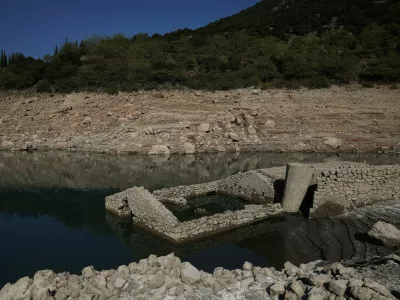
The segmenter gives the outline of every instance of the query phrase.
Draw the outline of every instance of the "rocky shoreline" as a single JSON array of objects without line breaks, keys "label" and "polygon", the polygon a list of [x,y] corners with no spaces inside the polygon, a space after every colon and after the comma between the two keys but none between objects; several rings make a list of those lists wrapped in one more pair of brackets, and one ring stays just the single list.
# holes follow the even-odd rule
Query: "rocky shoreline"
[{"label": "rocky shoreline", "polygon": [[363,90],[359,87],[348,86],[319,90],[256,90],[248,89],[210,92],[185,90],[179,91],[144,91],[114,95],[90,93],[68,94],[20,94],[8,93],[0,94],[0,149],[18,151],[50,150],[159,155],[228,152],[270,151],[277,152],[365,152],[400,153],[400,138],[398,129],[399,91],[384,88]]},{"label": "rocky shoreline", "polygon": [[317,300],[334,299],[376,300],[395,299],[400,293],[398,285],[400,278],[398,261],[389,259],[386,263],[379,265],[381,271],[377,277],[377,272],[372,273],[374,279],[370,279],[365,276],[371,274],[369,267],[358,268],[346,267],[339,263],[330,264],[320,261],[303,264],[297,267],[289,262],[285,263],[284,270],[278,271],[273,268],[262,268],[254,266],[250,262],[245,262],[242,269],[232,271],[217,267],[212,274],[200,271],[188,262],[183,262],[173,254],[162,257],[152,255],[147,259],[143,259],[138,262],[120,266],[117,270],[109,270],[97,271],[91,266],[84,268],[81,275],[73,275],[66,272],[57,274],[49,270],[38,271],[32,278],[26,277],[22,278],[13,284],[6,284],[0,291],[0,300],[33,299],[54,299],[58,300],[73,299],[139,299],[148,300],[175,299],[179,300],[190,299],[284,299],[292,300],[303,299]]}]

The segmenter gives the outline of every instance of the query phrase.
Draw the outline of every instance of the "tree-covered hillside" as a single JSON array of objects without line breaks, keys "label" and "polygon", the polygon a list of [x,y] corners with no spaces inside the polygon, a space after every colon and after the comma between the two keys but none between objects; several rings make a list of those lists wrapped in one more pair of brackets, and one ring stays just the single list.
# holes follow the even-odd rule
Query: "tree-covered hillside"
[{"label": "tree-covered hillside", "polygon": [[151,37],[145,34],[139,34],[131,38],[120,35],[102,38],[96,37],[79,42],[65,42],[61,47],[57,47],[42,59],[27,58],[21,53],[13,53],[8,56],[2,50],[0,62],[0,89],[25,89],[33,87],[38,91],[65,92],[83,90],[102,90],[109,91],[147,89],[184,86],[201,89],[228,89],[251,86],[272,87],[297,87],[301,85],[313,88],[358,81],[391,83],[400,81],[400,44],[399,3],[393,0],[375,2],[368,0],[327,1],[323,0],[270,0],[260,2],[254,6],[237,14],[193,31],[186,29],[170,33],[163,36],[156,34]]}]

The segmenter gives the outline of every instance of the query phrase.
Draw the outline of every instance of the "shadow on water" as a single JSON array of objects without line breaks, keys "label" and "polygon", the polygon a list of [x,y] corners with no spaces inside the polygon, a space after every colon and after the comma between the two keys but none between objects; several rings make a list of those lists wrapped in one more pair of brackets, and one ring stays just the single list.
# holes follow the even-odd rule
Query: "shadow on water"
[{"label": "shadow on water", "polygon": [[326,159],[364,161],[373,164],[399,163],[400,157],[367,155],[341,157],[321,154],[235,154],[191,156],[172,156],[163,163],[146,156],[108,156],[97,154],[63,153],[18,153],[0,152],[0,278],[0,286],[23,276],[32,276],[37,270],[48,269],[78,273],[84,266],[93,265],[98,269],[109,269],[144,258],[151,254],[163,255],[173,252],[202,269],[210,271],[216,267],[239,268],[246,259],[258,265],[280,267],[287,259],[297,263],[322,258],[335,258],[344,254],[353,255],[344,251],[323,251],[324,246],[315,246],[322,242],[309,237],[322,226],[298,217],[282,218],[266,221],[205,240],[181,246],[172,245],[134,226],[106,217],[103,200],[106,196],[132,186],[143,186],[151,190],[177,185],[198,183],[214,180],[247,170],[282,165],[292,161],[307,162],[318,162]]}]

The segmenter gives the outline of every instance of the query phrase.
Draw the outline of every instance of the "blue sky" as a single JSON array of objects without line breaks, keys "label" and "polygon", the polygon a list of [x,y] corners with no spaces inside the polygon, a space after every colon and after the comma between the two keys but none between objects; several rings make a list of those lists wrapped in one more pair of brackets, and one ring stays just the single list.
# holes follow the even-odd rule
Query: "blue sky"
[{"label": "blue sky", "polygon": [[19,51],[31,56],[38,57],[51,52],[56,44],[61,45],[67,36],[69,40],[81,40],[96,35],[111,35],[121,33],[130,36],[140,32],[152,33],[163,33],[186,27],[193,29],[203,26],[220,18],[229,16],[255,4],[259,0],[115,0],[111,1],[99,0],[14,0],[4,3],[0,12],[0,48],[6,49],[7,53]]}]

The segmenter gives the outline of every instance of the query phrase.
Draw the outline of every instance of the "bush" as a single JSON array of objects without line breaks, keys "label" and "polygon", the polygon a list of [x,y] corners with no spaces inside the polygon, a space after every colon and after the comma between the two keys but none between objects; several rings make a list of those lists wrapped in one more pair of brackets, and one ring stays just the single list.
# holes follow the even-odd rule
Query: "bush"
[{"label": "bush", "polygon": [[390,88],[391,90],[395,90],[399,88],[399,84],[395,84],[395,83],[391,85]]},{"label": "bush", "polygon": [[36,92],[52,92],[52,85],[48,80],[44,79],[45,80],[41,80],[36,84],[35,88]]},{"label": "bush", "polygon": [[104,92],[110,95],[117,95],[118,93],[118,87],[115,85],[111,85],[107,86],[104,90]]},{"label": "bush", "polygon": [[320,77],[312,77],[312,78],[308,80],[308,85],[307,83],[308,88],[313,89],[328,88],[331,86],[331,82],[330,81],[327,77],[323,76],[318,76]]},{"label": "bush", "polygon": [[376,86],[371,82],[365,82],[360,85],[364,88],[373,88]]}]

